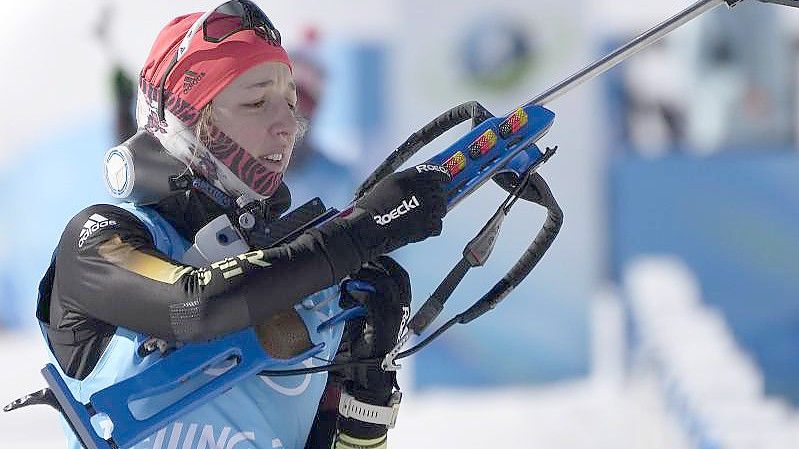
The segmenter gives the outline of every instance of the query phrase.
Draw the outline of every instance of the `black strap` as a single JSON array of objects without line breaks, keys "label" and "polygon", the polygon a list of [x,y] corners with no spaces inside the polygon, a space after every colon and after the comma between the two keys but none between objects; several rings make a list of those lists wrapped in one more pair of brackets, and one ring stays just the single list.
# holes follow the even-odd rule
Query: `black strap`
[{"label": "black strap", "polygon": [[487,109],[475,101],[470,101],[452,108],[443,113],[419,130],[414,133],[389,156],[357,189],[355,199],[359,198],[382,179],[396,170],[422,148],[450,129],[467,120],[472,119],[472,127],[476,127],[488,118],[494,117]]},{"label": "black strap", "polygon": [[413,317],[408,324],[408,328],[417,335],[421,334],[435,319],[443,309],[445,303],[449,298],[472,266],[464,256],[458,262]]}]

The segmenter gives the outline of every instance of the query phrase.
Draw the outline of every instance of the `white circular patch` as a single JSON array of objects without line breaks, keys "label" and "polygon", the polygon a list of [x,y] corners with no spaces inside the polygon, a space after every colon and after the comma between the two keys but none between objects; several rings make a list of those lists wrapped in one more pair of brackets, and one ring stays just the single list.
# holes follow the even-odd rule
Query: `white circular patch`
[{"label": "white circular patch", "polygon": [[[260,379],[268,386],[277,392],[286,396],[297,396],[305,392],[309,387],[311,380],[311,374],[305,374],[302,381],[298,385],[294,387],[281,385],[274,380],[267,376],[259,376]],[[314,366],[312,359],[307,359],[302,362],[304,367],[309,368]],[[281,379],[296,379],[296,377],[284,377]]]},{"label": "white circular patch", "polygon": [[125,198],[130,195],[133,189],[134,179],[134,172],[133,159],[129,150],[123,146],[117,146],[109,150],[106,154],[104,168],[104,177],[106,181],[106,185],[111,195],[118,198]]}]

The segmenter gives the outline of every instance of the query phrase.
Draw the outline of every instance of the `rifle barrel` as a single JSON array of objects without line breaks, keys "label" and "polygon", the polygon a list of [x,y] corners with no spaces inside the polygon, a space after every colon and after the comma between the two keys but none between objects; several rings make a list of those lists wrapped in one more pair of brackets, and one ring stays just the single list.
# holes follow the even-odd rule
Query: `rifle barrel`
[{"label": "rifle barrel", "polygon": [[543,106],[565,94],[574,88],[604,73],[641,50],[655,43],[673,31],[703,14],[725,3],[727,0],[700,0],[695,4],[637,37],[601,59],[590,65],[526,103],[524,106],[537,105]]}]

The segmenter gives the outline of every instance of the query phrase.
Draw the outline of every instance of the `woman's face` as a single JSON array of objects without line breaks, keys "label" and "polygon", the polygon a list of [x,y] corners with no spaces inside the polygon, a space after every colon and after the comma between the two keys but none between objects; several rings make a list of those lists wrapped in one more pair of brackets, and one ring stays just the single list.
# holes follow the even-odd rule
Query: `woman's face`
[{"label": "woman's face", "polygon": [[296,87],[289,68],[281,62],[266,62],[253,67],[235,79],[213,99],[211,113],[211,124],[233,140],[270,172],[283,173],[288,165],[299,129],[299,125],[295,112],[297,100]]}]

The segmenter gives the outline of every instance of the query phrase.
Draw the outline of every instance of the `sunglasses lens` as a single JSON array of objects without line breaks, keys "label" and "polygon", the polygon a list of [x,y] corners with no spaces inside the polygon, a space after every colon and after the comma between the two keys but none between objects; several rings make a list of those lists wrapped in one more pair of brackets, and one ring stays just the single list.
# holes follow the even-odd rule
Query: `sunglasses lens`
[{"label": "sunglasses lens", "polygon": [[205,39],[214,42],[219,42],[232,34],[245,28],[245,22],[246,12],[242,5],[238,2],[228,2],[215,10],[206,20],[203,27]]},{"label": "sunglasses lens", "polygon": [[274,44],[280,45],[280,35],[270,20],[257,6],[246,0],[229,1],[216,9],[205,21],[203,27],[205,40],[213,42],[219,42],[231,35],[241,30],[250,29],[254,30],[258,35]]}]

